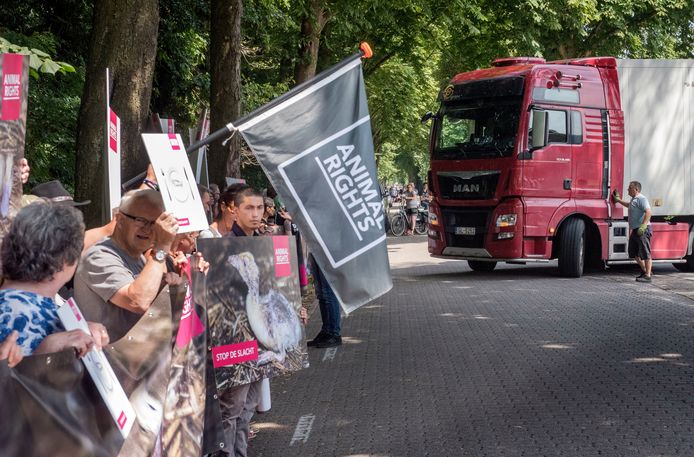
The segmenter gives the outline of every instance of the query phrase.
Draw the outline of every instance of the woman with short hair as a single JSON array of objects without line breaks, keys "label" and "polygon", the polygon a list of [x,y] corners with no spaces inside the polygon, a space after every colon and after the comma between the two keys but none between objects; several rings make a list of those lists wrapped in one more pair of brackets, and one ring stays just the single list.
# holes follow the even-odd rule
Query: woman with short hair
[{"label": "woman with short hair", "polygon": [[17,331],[16,342],[24,354],[57,352],[72,347],[83,357],[94,346],[100,347],[108,343],[108,335],[104,326],[96,323],[88,323],[93,337],[81,330],[65,331],[57,315],[57,307],[54,298],[60,289],[74,275],[84,242],[84,225],[81,213],[71,206],[48,202],[37,202],[24,207],[17,215],[2,243],[1,253],[3,280],[0,290],[0,341]]}]

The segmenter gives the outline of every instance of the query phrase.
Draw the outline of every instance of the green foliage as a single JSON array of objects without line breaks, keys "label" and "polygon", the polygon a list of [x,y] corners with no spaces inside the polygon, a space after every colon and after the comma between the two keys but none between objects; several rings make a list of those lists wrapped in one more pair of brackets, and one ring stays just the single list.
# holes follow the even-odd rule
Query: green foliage
[{"label": "green foliage", "polygon": [[[31,73],[34,79],[29,85],[29,91],[25,155],[32,169],[28,188],[38,183],[58,179],[71,191],[74,184],[74,165],[75,133],[77,129],[77,119],[84,76],[83,72],[66,63],[52,60],[49,53],[54,53],[58,47],[59,39],[49,33],[38,33],[28,36],[13,32],[6,31],[2,34],[19,44],[11,44],[8,39],[0,37],[0,52],[14,52],[30,56]],[[38,77],[42,73],[53,75],[53,77]],[[72,75],[65,73],[78,73]]]},{"label": "green foliage", "polygon": [[158,48],[151,103],[151,110],[165,117],[173,117],[179,126],[178,132],[187,132],[187,128],[195,125],[202,109],[209,104],[209,87],[210,83],[208,55],[209,41],[209,2],[198,0],[161,0],[160,5],[160,26],[158,40]]},{"label": "green foliage", "polygon": [[[29,56],[30,75],[38,80],[40,73],[46,73],[54,75],[57,73],[75,73],[75,68],[67,63],[52,60],[49,54],[39,49],[13,44],[5,38],[0,37],[0,53],[15,53]],[[35,37],[33,41],[46,41],[51,37]]]}]

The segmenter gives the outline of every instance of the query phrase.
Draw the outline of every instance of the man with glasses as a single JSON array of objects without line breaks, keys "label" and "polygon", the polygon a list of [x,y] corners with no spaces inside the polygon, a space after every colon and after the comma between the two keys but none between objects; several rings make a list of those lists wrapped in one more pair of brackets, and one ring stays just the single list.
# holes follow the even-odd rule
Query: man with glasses
[{"label": "man with glasses", "polygon": [[[126,192],[120,203],[112,236],[92,246],[84,255],[75,275],[75,298],[87,319],[104,324],[114,342],[124,336],[149,308],[158,295],[167,271],[166,259],[174,241],[178,228],[177,220],[171,213],[165,212],[162,197],[157,191],[148,189]],[[144,253],[152,248],[150,256],[145,257]]]}]

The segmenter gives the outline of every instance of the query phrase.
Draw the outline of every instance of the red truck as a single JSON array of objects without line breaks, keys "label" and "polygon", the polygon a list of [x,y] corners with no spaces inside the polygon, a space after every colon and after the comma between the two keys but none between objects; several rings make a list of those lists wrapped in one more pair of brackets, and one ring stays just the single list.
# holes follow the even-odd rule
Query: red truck
[{"label": "red truck", "polygon": [[652,206],[652,254],[654,262],[669,262],[685,272],[694,270],[692,251],[694,207],[694,60],[619,60],[612,57],[581,58],[548,62],[543,59],[522,57],[495,60],[490,68],[457,74],[439,94],[440,108],[436,114],[427,113],[422,121],[431,120],[429,184],[434,199],[429,208],[428,250],[435,257],[466,259],[473,270],[490,272],[498,262],[527,264],[557,259],[562,276],[581,277],[585,265],[598,267],[633,262],[627,255],[628,227],[625,208],[610,199],[614,188],[626,199],[629,180],[639,181]]}]

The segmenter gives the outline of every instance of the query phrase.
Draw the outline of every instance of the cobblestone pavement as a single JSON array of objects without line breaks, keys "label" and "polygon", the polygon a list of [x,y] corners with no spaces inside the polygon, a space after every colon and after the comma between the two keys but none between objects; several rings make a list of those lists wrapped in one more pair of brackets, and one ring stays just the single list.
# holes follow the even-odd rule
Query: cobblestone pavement
[{"label": "cobblestone pavement", "polygon": [[[670,266],[656,266],[653,284],[636,283],[636,267],[591,273],[577,280],[558,277],[555,264],[540,266],[500,266],[492,273],[472,273],[465,262],[433,259],[427,255],[425,236],[388,239],[394,282],[394,290],[342,320],[344,345],[335,350],[309,350],[311,367],[290,377],[272,380],[273,409],[254,418],[259,434],[250,443],[251,456],[394,456],[454,456],[649,457],[694,456],[694,275],[680,273]],[[320,328],[320,316],[315,312],[307,330],[311,338]]]}]

